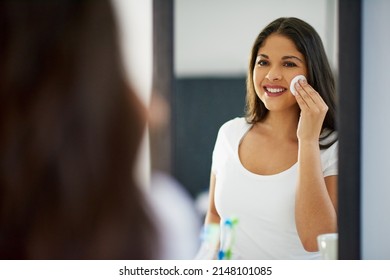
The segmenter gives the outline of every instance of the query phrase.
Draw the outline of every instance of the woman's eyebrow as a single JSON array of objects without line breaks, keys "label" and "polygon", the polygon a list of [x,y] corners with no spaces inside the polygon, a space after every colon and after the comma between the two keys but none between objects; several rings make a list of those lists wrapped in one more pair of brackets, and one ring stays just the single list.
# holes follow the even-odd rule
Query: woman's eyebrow
[{"label": "woman's eyebrow", "polygon": [[263,57],[267,59],[269,59],[269,56],[265,54],[258,54],[257,57]]},{"label": "woman's eyebrow", "polygon": [[284,56],[283,55],[282,60],[292,59],[296,59],[303,63],[304,63],[304,61],[298,57],[290,55],[291,56]]}]

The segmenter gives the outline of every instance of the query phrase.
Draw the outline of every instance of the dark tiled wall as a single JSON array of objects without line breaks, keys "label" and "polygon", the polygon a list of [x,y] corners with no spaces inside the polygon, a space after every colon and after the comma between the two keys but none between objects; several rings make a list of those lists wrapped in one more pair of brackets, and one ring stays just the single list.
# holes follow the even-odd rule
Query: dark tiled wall
[{"label": "dark tiled wall", "polygon": [[172,97],[172,129],[173,133],[172,137],[173,145],[172,151],[173,167],[173,174],[194,197],[200,192],[208,189],[209,184],[212,153],[219,127],[228,120],[238,116],[244,116],[246,88],[245,85],[245,77],[232,78],[228,77],[226,78],[180,78],[175,81],[174,88],[174,93]]}]

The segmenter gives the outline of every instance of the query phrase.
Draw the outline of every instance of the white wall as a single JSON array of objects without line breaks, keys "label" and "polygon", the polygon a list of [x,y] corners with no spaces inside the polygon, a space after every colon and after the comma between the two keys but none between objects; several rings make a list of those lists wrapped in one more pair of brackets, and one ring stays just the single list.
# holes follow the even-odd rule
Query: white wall
[{"label": "white wall", "polygon": [[328,55],[333,67],[337,69],[337,0],[297,0],[291,1],[279,0],[176,0],[174,17],[175,37],[174,47],[175,51],[175,72],[177,76],[218,76],[223,75],[228,76],[245,75],[250,51],[253,43],[259,32],[269,23],[278,17],[287,16],[292,16],[300,18],[308,22],[317,30],[323,41]]},{"label": "white wall", "polygon": [[390,79],[390,55],[389,51],[390,41],[389,31],[390,21],[390,0],[363,0],[363,63],[362,72],[363,76],[362,107],[363,112],[362,121],[362,236],[362,259],[390,259],[390,140],[390,92],[388,86]]}]

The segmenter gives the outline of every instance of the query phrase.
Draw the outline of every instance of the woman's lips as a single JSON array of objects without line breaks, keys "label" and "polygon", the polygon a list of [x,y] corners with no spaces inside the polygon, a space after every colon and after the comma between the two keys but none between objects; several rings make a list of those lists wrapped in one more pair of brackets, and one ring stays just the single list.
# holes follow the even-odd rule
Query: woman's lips
[{"label": "woman's lips", "polygon": [[285,93],[288,90],[284,87],[276,86],[265,86],[263,87],[266,94],[271,97],[276,97],[281,95]]}]

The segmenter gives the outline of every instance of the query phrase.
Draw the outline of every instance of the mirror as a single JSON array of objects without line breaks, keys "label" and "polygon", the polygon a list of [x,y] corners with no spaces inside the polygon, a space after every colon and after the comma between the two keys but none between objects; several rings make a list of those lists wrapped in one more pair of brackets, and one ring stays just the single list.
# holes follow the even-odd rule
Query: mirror
[{"label": "mirror", "polygon": [[[354,82],[361,80],[361,38],[362,6],[361,1],[335,1],[295,1],[296,5],[293,11],[298,11],[298,7],[315,5],[316,12],[311,13],[317,17],[317,11],[321,12],[322,18],[326,17],[328,22],[326,31],[320,35],[326,34],[334,39],[325,44],[338,79],[339,92],[344,92],[339,97],[340,110],[339,115],[339,139],[340,143],[339,154],[339,185],[343,185],[343,189],[339,189],[339,258],[344,259],[360,259],[361,255],[360,234],[360,148],[361,127],[360,120],[360,85]],[[173,68],[172,61],[174,56],[176,67],[176,74],[175,81],[188,77],[189,71],[181,73],[179,69],[180,60],[177,54],[173,55],[173,45],[177,50],[181,46],[177,43],[173,44],[173,30],[180,36],[179,27],[180,6],[185,2],[191,10],[194,6],[199,3],[197,18],[193,25],[204,19],[199,15],[199,9],[203,7],[200,15],[213,3],[207,3],[203,0],[196,1],[186,0],[178,1],[172,0],[164,1],[154,0],[154,29],[162,32],[154,32],[154,52],[158,54],[154,59],[160,70],[154,78],[172,105],[173,117],[173,123],[177,122],[176,100],[179,90],[173,91]],[[164,162],[167,169],[176,176],[181,175],[177,168],[178,163],[176,154],[184,148],[176,143],[180,136],[175,129],[170,128],[170,132],[163,150],[167,151]],[[211,142],[209,150],[202,151],[203,155],[209,162],[203,167],[191,157],[184,164],[193,163],[195,176],[204,176],[199,184],[195,182],[194,191],[205,188],[202,184],[208,180],[208,175],[201,174],[200,168],[209,171],[210,155],[215,139],[215,135],[218,125],[214,125],[213,131],[214,135],[205,140]],[[255,1],[261,4],[254,17],[260,20],[271,10],[284,9],[285,1],[282,6],[278,1],[272,1],[273,7],[268,7],[267,1]],[[229,6],[231,1],[223,1],[222,5],[213,10],[216,18],[225,10],[225,4]],[[247,26],[241,31],[245,32],[252,26]],[[191,118],[186,116],[185,120],[191,121]],[[236,11],[242,12],[242,7]],[[197,110],[203,110],[196,105]],[[187,39],[191,36],[188,31]],[[343,39],[338,42],[337,37]],[[340,52],[339,60],[336,58]],[[219,101],[217,109],[221,106]],[[292,14],[287,11],[286,15]],[[186,27],[180,28],[185,31]],[[174,27],[173,18],[176,23]],[[202,132],[201,137],[205,137]]]}]

